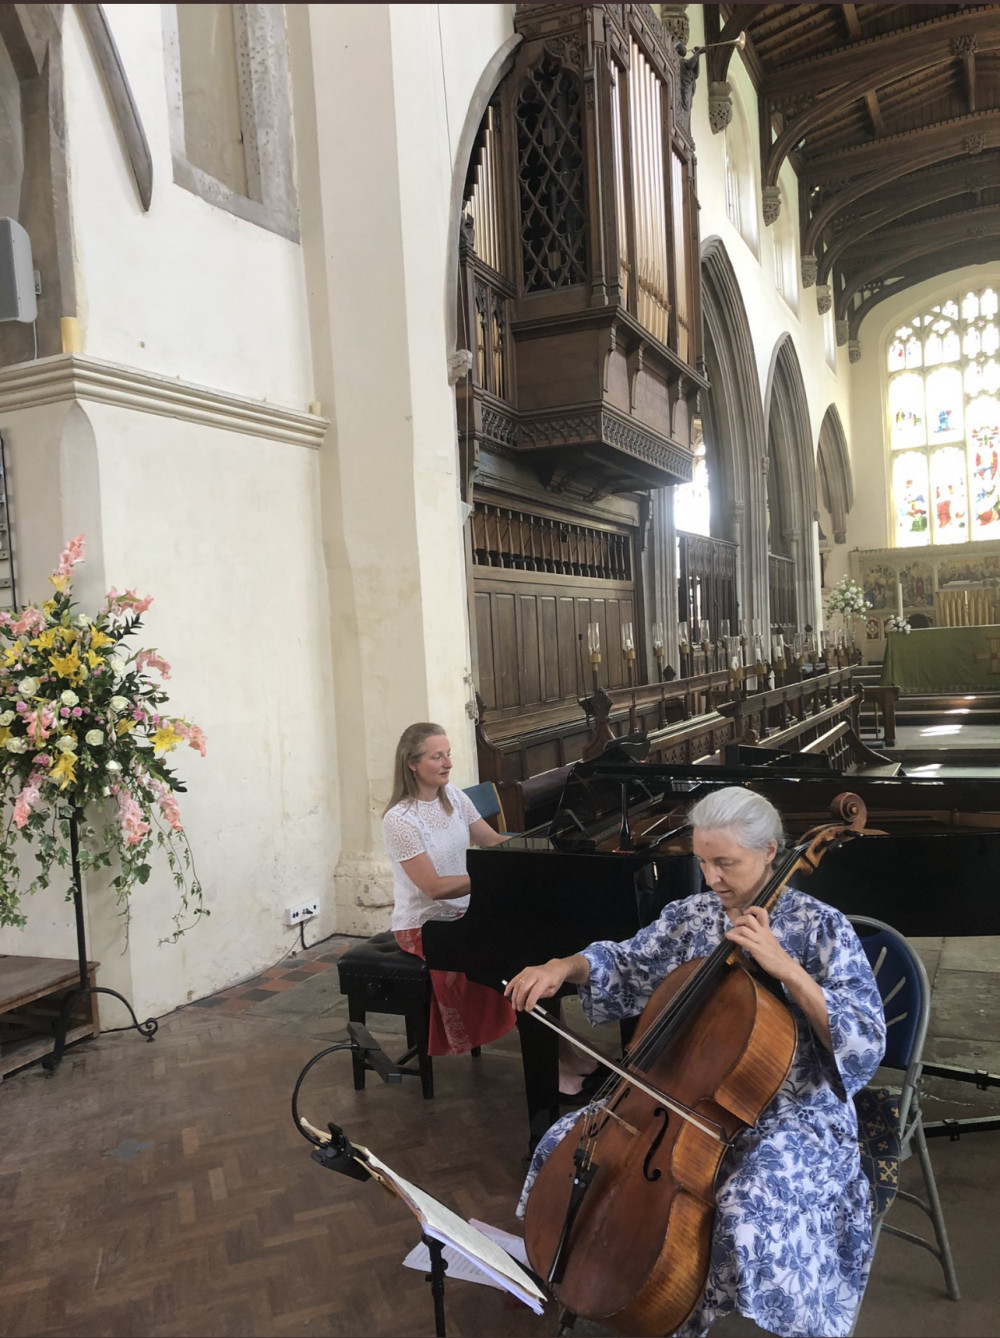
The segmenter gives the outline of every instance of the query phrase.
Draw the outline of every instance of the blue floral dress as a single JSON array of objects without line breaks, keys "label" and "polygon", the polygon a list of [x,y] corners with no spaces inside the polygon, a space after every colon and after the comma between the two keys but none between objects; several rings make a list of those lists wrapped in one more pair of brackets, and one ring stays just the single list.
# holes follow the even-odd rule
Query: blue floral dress
[{"label": "blue floral dress", "polygon": [[[796,1004],[785,996],[797,1026],[797,1049],[787,1078],[756,1124],[736,1136],[720,1167],[711,1261],[702,1298],[678,1333],[684,1338],[706,1333],[714,1319],[734,1309],[781,1338],[839,1338],[850,1333],[872,1261],[868,1183],[860,1165],[853,1095],[872,1078],[884,1053],[885,1023],[879,991],[855,931],[842,913],[799,890],[787,889],[770,913],[770,926],[779,943],[822,987],[828,1008],[833,1054],[827,1051]],[[637,1015],[665,975],[692,958],[707,956],[721,942],[728,921],[716,895],[705,891],[667,906],[658,920],[625,943],[597,942],[583,951],[591,966],[590,984],[579,988],[583,1009],[593,1024]],[[539,1167],[581,1114],[574,1110],[551,1127],[536,1148],[517,1209],[521,1216]]]}]

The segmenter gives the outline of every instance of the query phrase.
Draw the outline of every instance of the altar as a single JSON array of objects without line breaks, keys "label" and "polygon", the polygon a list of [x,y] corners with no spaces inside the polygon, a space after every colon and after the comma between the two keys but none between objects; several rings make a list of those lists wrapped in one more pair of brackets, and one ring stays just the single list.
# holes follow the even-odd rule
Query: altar
[{"label": "altar", "polygon": [[898,686],[902,693],[1000,692],[1000,625],[985,625],[969,627],[938,627],[914,630],[909,633],[892,632],[888,634],[880,684]]}]

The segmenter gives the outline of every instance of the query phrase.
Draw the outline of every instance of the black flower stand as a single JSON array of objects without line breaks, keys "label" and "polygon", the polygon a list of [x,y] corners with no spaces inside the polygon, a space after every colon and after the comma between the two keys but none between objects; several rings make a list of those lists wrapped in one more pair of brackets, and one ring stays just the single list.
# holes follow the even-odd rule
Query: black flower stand
[{"label": "black flower stand", "polygon": [[90,984],[82,894],[82,882],[79,861],[79,813],[75,811],[69,819],[70,846],[80,985],[65,997],[55,1026],[53,1051],[42,1058],[41,1063],[46,1070],[54,1071],[61,1061],[66,1044],[66,1037],[73,1009],[78,1000],[92,994],[107,994],[116,998],[125,1006],[132,1020],[130,1026],[138,1031],[149,1042],[153,1041],[159,1025],[156,1018],[148,1018],[140,1024],[130,1003],[118,992],[109,988]]}]

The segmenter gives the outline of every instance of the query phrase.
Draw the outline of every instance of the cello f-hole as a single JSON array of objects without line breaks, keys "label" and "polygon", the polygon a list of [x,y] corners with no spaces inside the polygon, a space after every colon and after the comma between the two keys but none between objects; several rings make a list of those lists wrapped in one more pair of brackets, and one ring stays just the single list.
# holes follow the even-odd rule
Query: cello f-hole
[{"label": "cello f-hole", "polygon": [[662,1125],[658,1131],[647,1153],[643,1166],[643,1176],[649,1182],[654,1182],[661,1177],[661,1171],[657,1168],[651,1168],[650,1164],[666,1133],[669,1121],[669,1114],[666,1108],[661,1106],[654,1109],[653,1114],[654,1119],[662,1118]]}]

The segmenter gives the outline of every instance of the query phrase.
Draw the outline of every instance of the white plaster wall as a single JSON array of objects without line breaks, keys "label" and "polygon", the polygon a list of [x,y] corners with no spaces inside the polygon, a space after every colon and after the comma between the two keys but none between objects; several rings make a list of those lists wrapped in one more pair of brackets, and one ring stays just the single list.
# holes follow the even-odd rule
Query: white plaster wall
[{"label": "white plaster wall", "polygon": [[[154,599],[131,648],[157,648],[172,666],[168,710],[201,724],[208,738],[206,758],[185,747],[169,759],[189,790],[179,800],[210,914],[175,945],[162,945],[178,902],[164,858],[154,854],[151,882],[135,890],[128,952],[111,896],[96,880],[87,891],[90,954],[102,961],[99,982],[126,993],[140,1015],[157,1014],[261,970],[298,943],[298,932],[282,925],[283,907],[317,895],[322,916],[310,926],[310,939],[334,928],[332,873],[336,858],[336,776],[328,762],[322,727],[330,712],[329,654],[317,498],[318,457],[314,450],[111,406],[87,404],[24,411],[4,418],[19,499],[34,521],[25,561],[24,600],[44,598],[47,572],[54,569],[64,539],[84,531],[88,558],[76,571],[74,590],[82,609],[99,606],[109,585],[134,588]],[[0,933],[0,952],[76,956],[72,913],[53,887],[27,905],[28,929]],[[53,490],[59,504],[30,510]],[[106,1025],[116,1025],[117,1005],[108,1001]]]},{"label": "white plaster wall", "polygon": [[886,344],[893,331],[910,315],[927,308],[964,289],[1000,285],[1000,262],[990,265],[972,265],[913,286],[875,306],[858,331],[863,355],[851,368],[853,415],[851,434],[854,445],[855,477],[855,505],[850,517],[849,547],[862,549],[892,547],[894,533],[889,493],[890,477],[887,444],[888,418]]},{"label": "white plaster wall", "polygon": [[[289,16],[302,189],[302,231],[312,325],[316,390],[333,425],[321,472],[324,539],[330,571],[330,603],[340,760],[342,845],[338,866],[338,927],[345,932],[370,932],[388,925],[392,880],[381,842],[381,812],[389,795],[395,746],[402,729],[416,719],[436,719],[450,732],[458,784],[476,780],[474,738],[468,715],[470,659],[453,391],[448,383],[447,302],[449,271],[457,261],[457,241],[449,233],[455,150],[478,77],[510,30],[510,12],[503,6],[314,5],[292,8]],[[364,135],[345,135],[344,125],[364,126]]]},{"label": "white plaster wall", "polygon": [[[838,350],[836,371],[827,364],[824,342],[824,319],[817,310],[815,288],[802,288],[799,263],[795,266],[800,279],[796,312],[775,288],[771,229],[758,217],[760,261],[728,218],[726,210],[723,134],[713,134],[708,117],[708,81],[702,56],[692,115],[692,129],[697,153],[697,183],[702,241],[716,235],[723,241],[738,280],[750,326],[762,400],[776,344],[784,333],[791,335],[801,367],[815,448],[824,414],[831,403],[837,406],[847,431],[850,386],[846,348]],[[756,94],[739,52],[733,53],[727,76],[735,98],[740,98],[748,124],[759,208],[761,171],[759,142],[753,130],[757,125]],[[795,174],[786,162],[780,175],[785,207],[790,213],[792,237],[799,237],[798,198]],[[701,6],[689,5],[690,47],[705,43]]]},{"label": "white plaster wall", "polygon": [[66,7],[64,28],[67,135],[79,301],[79,314],[86,354],[303,410],[314,399],[303,266],[300,245],[214,206],[173,182],[159,4],[113,4],[105,7],[149,144],[154,171],[150,212],[143,212],[99,72],[74,6]]}]

